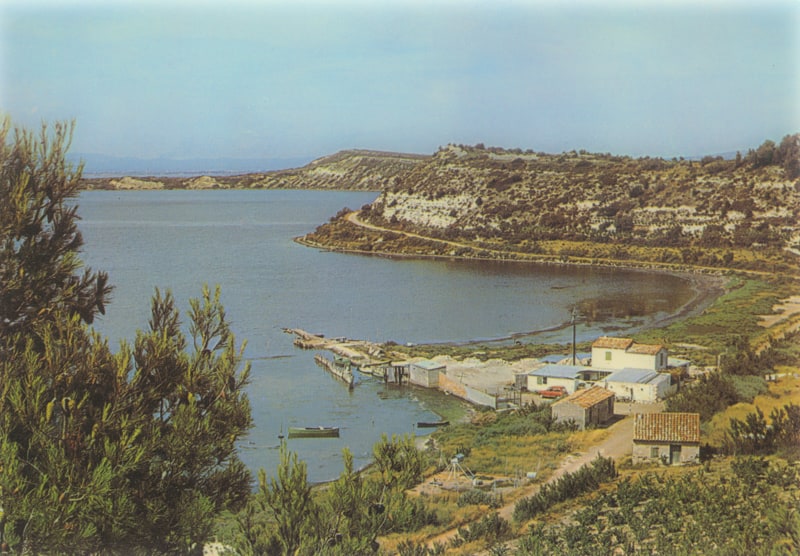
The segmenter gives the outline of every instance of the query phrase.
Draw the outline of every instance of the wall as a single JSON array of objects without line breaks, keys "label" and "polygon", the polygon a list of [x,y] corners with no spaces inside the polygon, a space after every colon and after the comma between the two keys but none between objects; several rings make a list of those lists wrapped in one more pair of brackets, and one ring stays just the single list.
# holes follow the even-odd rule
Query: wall
[{"label": "wall", "polygon": [[438,378],[440,374],[439,369],[428,369],[412,364],[410,366],[410,372],[409,379],[411,383],[417,385],[429,388],[434,388],[438,386]]},{"label": "wall", "polygon": [[468,386],[465,386],[467,397],[466,399],[476,404],[486,406],[497,409],[497,400],[496,396]]},{"label": "wall", "polygon": [[574,379],[560,378],[547,377],[547,384],[539,384],[538,381],[539,377],[531,375],[528,375],[528,383],[527,387],[530,392],[534,392],[546,389],[552,386],[564,386],[569,394],[574,393],[577,388],[578,380]]},{"label": "wall", "polygon": [[[664,356],[633,353],[629,353],[624,350],[592,347],[592,366],[601,369],[621,369],[626,368],[645,369],[659,371],[666,368],[667,354],[667,350],[663,349],[659,351],[659,355],[663,352]],[[611,360],[606,360],[606,353],[611,352]]]},{"label": "wall", "polygon": [[487,406],[496,409],[497,401],[496,396],[468,386],[450,377],[445,373],[440,373],[438,386],[441,391],[451,394],[475,404]]},{"label": "wall", "polygon": [[572,420],[577,423],[580,429],[584,429],[586,425],[586,417],[587,411],[582,407],[577,404],[569,402],[557,402],[552,405],[552,413],[557,423],[565,422]]},{"label": "wall", "polygon": [[[670,457],[670,444],[666,443],[656,443],[634,442],[633,446],[632,459],[633,463],[658,462],[662,462],[662,455],[668,462]],[[680,461],[672,464],[686,464],[699,463],[699,445],[695,444],[682,444]],[[651,454],[654,448],[657,452],[655,457]]]},{"label": "wall", "polygon": [[575,421],[581,430],[590,425],[600,425],[607,422],[613,415],[614,398],[609,398],[589,408],[585,408],[575,403],[568,401],[555,402],[552,407],[553,416],[556,418],[556,422],[565,422],[571,420]]},{"label": "wall", "polygon": [[667,374],[663,374],[648,383],[638,383],[607,381],[603,381],[602,385],[606,388],[614,392],[617,399],[636,402],[654,402],[664,398],[677,388],[671,385],[671,377]]}]

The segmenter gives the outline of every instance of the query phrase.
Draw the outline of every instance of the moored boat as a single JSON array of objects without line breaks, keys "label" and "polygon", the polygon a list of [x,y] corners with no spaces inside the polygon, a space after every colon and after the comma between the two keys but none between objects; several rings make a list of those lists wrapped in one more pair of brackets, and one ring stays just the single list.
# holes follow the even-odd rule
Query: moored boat
[{"label": "moored boat", "polygon": [[444,421],[430,422],[423,421],[417,423],[417,428],[430,428],[441,427],[449,425],[449,421],[443,420]]},{"label": "moored boat", "polygon": [[314,438],[339,437],[339,427],[334,427],[319,426],[315,427],[288,427],[288,434],[289,438]]}]

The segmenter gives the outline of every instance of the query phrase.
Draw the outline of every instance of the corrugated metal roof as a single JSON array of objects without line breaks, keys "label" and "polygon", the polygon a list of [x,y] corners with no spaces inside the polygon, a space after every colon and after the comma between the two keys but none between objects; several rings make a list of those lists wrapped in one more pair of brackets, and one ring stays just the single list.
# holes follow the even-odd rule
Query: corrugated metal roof
[{"label": "corrugated metal roof", "polygon": [[626,350],[633,342],[633,340],[629,338],[617,338],[601,336],[591,345],[594,348],[621,349]]},{"label": "corrugated metal roof", "polygon": [[557,378],[577,379],[580,371],[585,369],[585,367],[568,365],[561,365],[549,364],[528,374],[532,376],[539,376]]},{"label": "corrugated metal roof", "polygon": [[560,400],[554,404],[573,403],[578,405],[584,408],[588,408],[593,406],[615,396],[615,394],[611,391],[598,386],[594,386],[591,388],[577,391],[567,397]]},{"label": "corrugated metal roof", "polygon": [[683,359],[678,358],[668,357],[668,366],[673,367],[679,367],[688,365],[692,362],[691,361]]},{"label": "corrugated metal roof", "polygon": [[[570,365],[572,361],[572,354],[566,355],[552,354],[540,358],[540,361],[551,364],[559,364]],[[576,353],[576,362],[582,364],[583,360],[591,359],[591,353],[581,352],[583,353]]]},{"label": "corrugated metal roof", "polygon": [[699,413],[653,413],[651,414],[635,414],[634,419],[634,430],[633,437],[635,441],[700,443],[700,424]]},{"label": "corrugated metal roof", "polygon": [[653,370],[641,369],[626,368],[615,372],[605,378],[604,381],[615,382],[621,382],[645,384],[649,383],[658,377],[659,373]]}]

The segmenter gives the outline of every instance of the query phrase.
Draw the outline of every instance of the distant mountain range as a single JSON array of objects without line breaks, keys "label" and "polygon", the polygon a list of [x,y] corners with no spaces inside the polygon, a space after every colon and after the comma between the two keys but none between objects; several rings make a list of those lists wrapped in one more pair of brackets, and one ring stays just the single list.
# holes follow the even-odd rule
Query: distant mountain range
[{"label": "distant mountain range", "polygon": [[207,175],[216,176],[259,173],[303,166],[312,160],[312,157],[274,158],[195,158],[191,159],[155,158],[146,159],[131,157],[121,157],[87,153],[76,153],[68,155],[72,163],[84,162],[84,177],[91,178],[126,176],[156,176],[165,177],[169,176],[178,177]]}]

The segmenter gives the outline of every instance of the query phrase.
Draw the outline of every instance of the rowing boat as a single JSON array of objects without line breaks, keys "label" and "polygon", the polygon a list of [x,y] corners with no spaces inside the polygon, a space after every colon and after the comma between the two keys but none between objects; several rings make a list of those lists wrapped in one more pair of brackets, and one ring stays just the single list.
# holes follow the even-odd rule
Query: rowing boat
[{"label": "rowing boat", "polygon": [[320,426],[316,427],[288,427],[288,434],[289,438],[314,438],[339,437],[339,427],[331,427]]},{"label": "rowing boat", "polygon": [[418,422],[417,425],[418,428],[432,428],[445,426],[449,425],[449,421],[443,420],[445,421],[429,422]]}]

